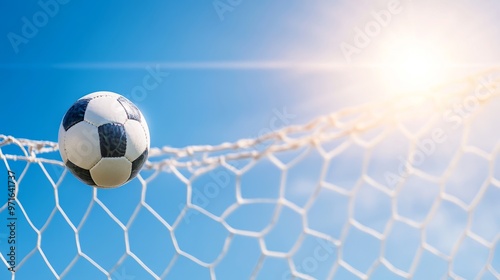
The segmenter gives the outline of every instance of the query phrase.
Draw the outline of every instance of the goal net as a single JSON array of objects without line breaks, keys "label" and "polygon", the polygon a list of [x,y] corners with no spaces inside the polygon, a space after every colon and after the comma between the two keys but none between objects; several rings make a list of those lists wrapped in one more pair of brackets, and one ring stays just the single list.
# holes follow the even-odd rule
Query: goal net
[{"label": "goal net", "polygon": [[[66,170],[59,157],[57,143],[22,139],[0,134],[0,157],[5,187],[2,191],[0,243],[1,279],[292,279],[500,279],[500,135],[498,126],[500,103],[500,71],[488,71],[418,95],[394,97],[390,100],[345,109],[315,119],[304,125],[289,126],[260,137],[212,146],[168,147],[153,148],[147,162],[138,177],[123,187],[111,190],[100,190],[83,185]],[[15,272],[8,269],[12,267],[12,240],[15,241]],[[8,226],[15,217],[15,230]],[[12,192],[16,200],[6,201]]]}]

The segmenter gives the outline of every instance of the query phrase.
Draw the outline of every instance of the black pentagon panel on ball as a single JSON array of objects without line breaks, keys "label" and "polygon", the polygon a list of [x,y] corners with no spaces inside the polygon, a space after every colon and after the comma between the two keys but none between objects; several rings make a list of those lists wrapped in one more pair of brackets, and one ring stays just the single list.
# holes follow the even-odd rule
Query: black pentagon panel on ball
[{"label": "black pentagon panel on ball", "polygon": [[125,155],[127,143],[127,138],[125,130],[123,124],[117,123],[107,123],[98,127],[99,141],[101,153],[101,157],[121,157]]},{"label": "black pentagon panel on ball", "polygon": [[148,149],[146,149],[139,157],[132,162],[132,167],[131,174],[128,180],[130,180],[136,176],[141,169],[148,157]]},{"label": "black pentagon panel on ball", "polygon": [[78,178],[85,183],[92,186],[96,186],[96,184],[92,178],[89,170],[80,167],[68,160],[66,164],[66,165],[71,172],[72,173]]},{"label": "black pentagon panel on ball", "polygon": [[140,121],[140,117],[141,118],[139,109],[131,102],[127,99],[123,97],[119,97],[118,100],[120,103],[124,108],[127,114],[128,119],[132,119],[135,120]]},{"label": "black pentagon panel on ball", "polygon": [[63,127],[66,131],[74,125],[84,120],[84,117],[87,106],[91,99],[80,99],[75,102],[70,108],[65,115],[63,119]]}]

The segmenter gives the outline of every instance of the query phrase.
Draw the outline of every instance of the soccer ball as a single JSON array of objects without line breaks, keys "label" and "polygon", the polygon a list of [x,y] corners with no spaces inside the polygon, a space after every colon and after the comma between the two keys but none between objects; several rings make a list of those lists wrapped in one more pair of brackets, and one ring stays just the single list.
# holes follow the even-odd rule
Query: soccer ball
[{"label": "soccer ball", "polygon": [[110,188],[120,186],[134,178],[138,173],[148,157],[150,141],[149,130],[145,118],[136,106],[123,96],[112,92],[102,91],[89,94],[77,100],[66,113],[59,128],[59,151],[66,166],[78,179],[89,185],[102,188]]}]

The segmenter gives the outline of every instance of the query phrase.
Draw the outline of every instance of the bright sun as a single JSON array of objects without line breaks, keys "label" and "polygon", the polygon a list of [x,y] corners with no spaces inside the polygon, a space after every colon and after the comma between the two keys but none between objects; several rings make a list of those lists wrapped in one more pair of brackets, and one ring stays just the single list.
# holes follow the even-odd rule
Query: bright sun
[{"label": "bright sun", "polygon": [[438,84],[444,80],[446,76],[447,55],[443,50],[437,47],[412,40],[400,40],[396,42],[387,43],[387,52],[383,55],[381,68],[384,78],[391,89],[402,93],[425,91],[434,85]]}]

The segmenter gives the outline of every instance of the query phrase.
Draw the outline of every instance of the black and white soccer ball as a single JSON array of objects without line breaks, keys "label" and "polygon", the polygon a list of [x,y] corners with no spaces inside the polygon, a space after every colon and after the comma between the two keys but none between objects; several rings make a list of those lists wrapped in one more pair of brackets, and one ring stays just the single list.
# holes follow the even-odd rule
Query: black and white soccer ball
[{"label": "black and white soccer ball", "polygon": [[138,173],[148,157],[150,142],[149,130],[145,118],[138,108],[130,101],[121,95],[111,92],[102,91],[89,94],[77,100],[66,113],[61,123],[59,131],[59,151],[66,166],[77,178],[89,185],[102,188],[110,188],[120,186],[134,178]]}]

